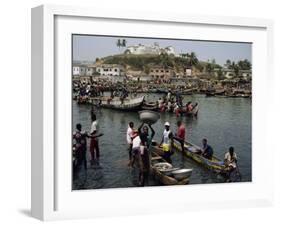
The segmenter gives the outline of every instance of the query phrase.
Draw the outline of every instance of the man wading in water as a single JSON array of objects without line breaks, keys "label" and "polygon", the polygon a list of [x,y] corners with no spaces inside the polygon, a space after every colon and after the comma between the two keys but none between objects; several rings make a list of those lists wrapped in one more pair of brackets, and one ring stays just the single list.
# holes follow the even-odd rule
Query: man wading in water
[{"label": "man wading in water", "polygon": [[144,186],[146,180],[147,182],[148,178],[150,166],[149,147],[150,147],[152,140],[155,134],[155,132],[150,123],[149,125],[148,125],[151,131],[151,135],[149,136],[148,128],[147,126],[143,126],[144,124],[143,122],[140,127],[138,129],[140,140],[141,141],[140,144],[138,156],[139,162],[140,171],[139,172],[139,184],[140,186]]},{"label": "man wading in water", "polygon": [[128,145],[129,159],[129,161],[128,166],[132,166],[134,161],[133,162],[133,157],[134,157],[132,152],[133,146],[133,140],[138,134],[135,132],[134,127],[134,123],[132,122],[130,122],[128,126],[126,137]]},{"label": "man wading in water", "polygon": [[98,137],[103,136],[103,134],[98,134],[98,123],[96,117],[96,116],[93,112],[91,115],[92,121],[90,133],[91,137],[90,145],[91,163],[92,166],[95,160],[95,152],[96,154],[96,158],[98,164],[99,162],[99,156],[100,158],[99,148]]},{"label": "man wading in water", "polygon": [[82,133],[82,127],[80,123],[79,122],[76,126],[76,131],[73,135],[73,143],[75,147],[75,156],[77,159],[77,165],[81,167],[82,163],[84,164],[84,168],[87,169],[86,153],[87,147],[87,142],[86,137],[87,139],[88,135],[84,130]]}]

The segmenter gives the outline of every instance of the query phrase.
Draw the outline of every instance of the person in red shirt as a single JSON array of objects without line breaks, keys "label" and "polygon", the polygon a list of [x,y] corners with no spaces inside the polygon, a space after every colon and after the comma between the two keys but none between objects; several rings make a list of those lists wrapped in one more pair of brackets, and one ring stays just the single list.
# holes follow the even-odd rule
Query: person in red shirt
[{"label": "person in red shirt", "polygon": [[175,139],[179,141],[181,145],[182,151],[182,153],[184,153],[184,149],[185,135],[185,128],[183,123],[181,122],[183,121],[178,121],[177,124],[178,129],[176,134]]}]

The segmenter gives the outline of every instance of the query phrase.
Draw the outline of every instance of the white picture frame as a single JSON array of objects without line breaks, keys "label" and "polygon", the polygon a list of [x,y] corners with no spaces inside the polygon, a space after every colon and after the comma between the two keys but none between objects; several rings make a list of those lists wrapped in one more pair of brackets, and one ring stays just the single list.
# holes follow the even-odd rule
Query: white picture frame
[{"label": "white picture frame", "polygon": [[[273,82],[272,66],[273,50],[273,24],[272,20],[244,18],[188,15],[164,12],[160,13],[147,12],[117,11],[113,9],[104,10],[79,7],[48,5],[44,5],[32,9],[32,187],[32,204],[31,208],[32,216],[42,220],[51,220],[71,218],[78,218],[153,213],[171,211],[171,207],[167,210],[166,205],[171,206],[173,211],[183,211],[198,209],[203,209],[271,205],[273,201],[273,178],[268,177],[263,168],[269,171],[273,168],[273,151],[270,147],[268,138],[264,136],[268,131],[266,122],[268,118],[267,113],[261,111],[265,97],[271,93]],[[95,25],[96,33],[105,34],[99,23],[105,23],[112,28],[111,34],[118,32],[122,35],[151,36],[151,30],[158,26],[168,26],[171,31],[172,37],[176,37],[175,32],[178,28],[188,27],[195,30],[188,38],[185,33],[181,38],[198,39],[207,40],[207,32],[210,40],[220,40],[249,41],[253,43],[253,142],[253,181],[248,183],[229,184],[142,188],[94,190],[90,191],[72,191],[69,187],[71,183],[70,178],[69,164],[61,161],[63,156],[68,153],[69,148],[64,146],[63,140],[71,140],[71,125],[67,124],[71,115],[68,101],[64,102],[63,110],[60,104],[69,96],[70,75],[67,77],[71,48],[68,44],[69,34],[79,32],[92,34],[92,29],[87,30],[87,23]],[[172,192],[176,194],[174,199],[162,200]],[[126,26],[131,26],[148,29],[131,29],[129,33]],[[119,31],[114,30],[114,23],[121,27]],[[163,37],[164,33],[159,29],[158,37]],[[85,204],[86,199],[95,205]],[[66,132],[60,132],[63,126]],[[265,149],[267,156],[262,155]]]}]

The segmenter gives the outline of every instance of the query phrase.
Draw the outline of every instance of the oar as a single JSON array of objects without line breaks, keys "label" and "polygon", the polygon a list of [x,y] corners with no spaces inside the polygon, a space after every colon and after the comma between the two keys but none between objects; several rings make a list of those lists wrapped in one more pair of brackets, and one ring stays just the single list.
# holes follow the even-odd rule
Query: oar
[{"label": "oar", "polygon": [[242,180],[242,176],[239,169],[238,164],[236,162],[236,167],[237,173],[239,176],[240,182]]}]

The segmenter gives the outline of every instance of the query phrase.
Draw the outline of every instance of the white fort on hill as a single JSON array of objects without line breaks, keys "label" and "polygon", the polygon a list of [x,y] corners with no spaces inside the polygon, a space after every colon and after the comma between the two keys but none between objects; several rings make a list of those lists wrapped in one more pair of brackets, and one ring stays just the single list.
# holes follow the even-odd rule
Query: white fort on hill
[{"label": "white fort on hill", "polygon": [[176,53],[174,47],[170,46],[164,47],[166,48],[161,48],[158,43],[154,43],[153,45],[146,45],[140,44],[132,46],[128,46],[126,50],[125,49],[125,54],[133,54],[137,55],[146,54],[160,55],[161,53],[165,53],[169,55],[175,55],[176,57]]}]

